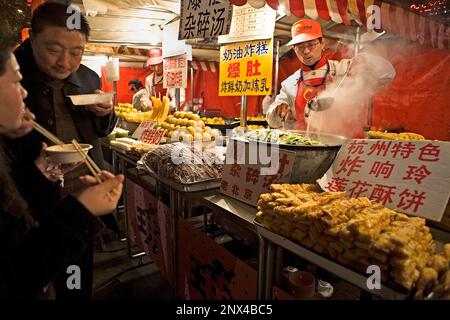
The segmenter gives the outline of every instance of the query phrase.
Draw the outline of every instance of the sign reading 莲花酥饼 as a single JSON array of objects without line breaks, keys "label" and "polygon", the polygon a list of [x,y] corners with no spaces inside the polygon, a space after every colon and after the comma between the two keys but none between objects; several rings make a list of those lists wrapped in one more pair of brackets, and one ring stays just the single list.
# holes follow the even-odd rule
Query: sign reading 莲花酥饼
[{"label": "sign reading \u83b2\u82b1\u9165\u997c", "polygon": [[450,194],[450,143],[439,141],[404,141],[382,140],[362,140],[357,139],[347,141],[342,147],[332,165],[325,175],[319,181],[320,186],[326,191],[345,191],[348,197],[368,197],[373,201],[378,202],[389,208],[412,215],[420,216],[431,220],[440,221],[445,210]]}]

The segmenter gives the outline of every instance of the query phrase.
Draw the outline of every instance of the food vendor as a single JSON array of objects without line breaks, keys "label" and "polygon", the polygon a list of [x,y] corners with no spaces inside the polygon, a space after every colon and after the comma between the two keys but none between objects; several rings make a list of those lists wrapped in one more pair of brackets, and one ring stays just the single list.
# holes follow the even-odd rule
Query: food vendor
[{"label": "food vendor", "polygon": [[[342,80],[348,69],[350,79],[356,71],[363,71],[365,77],[362,81],[371,81],[377,88],[392,80],[395,76],[395,69],[388,61],[380,57],[365,53],[359,53],[353,60],[345,59],[340,61],[328,60],[323,54],[325,43],[320,24],[316,21],[307,19],[298,21],[291,28],[292,38],[288,45],[292,45],[296,55],[301,63],[301,68],[281,83],[281,91],[270,106],[266,116],[268,122],[271,127],[276,128],[283,126],[283,120],[299,130],[306,130],[306,118],[309,114],[307,104],[315,97],[325,90],[332,83],[337,84]],[[333,117],[335,117],[335,110],[332,106]],[[327,121],[331,118],[327,115]]]},{"label": "food vendor", "polygon": [[[149,50],[149,57],[145,64],[145,67],[150,69],[151,73],[146,77],[145,84],[146,94],[143,94],[141,98],[141,103],[143,110],[148,110],[152,108],[151,96],[159,97],[159,95],[162,97],[166,95],[168,89],[168,96],[170,100],[171,109],[174,109],[175,105],[175,88],[165,89],[163,86],[163,61],[162,50],[158,48]],[[185,101],[185,93],[184,89],[180,89],[180,110],[182,105]]]},{"label": "food vendor", "polygon": [[142,96],[146,94],[146,90],[141,81],[137,79],[133,79],[128,82],[129,88],[129,92],[133,92],[132,103],[133,107],[138,110],[143,111],[148,111],[143,108],[141,101]]}]

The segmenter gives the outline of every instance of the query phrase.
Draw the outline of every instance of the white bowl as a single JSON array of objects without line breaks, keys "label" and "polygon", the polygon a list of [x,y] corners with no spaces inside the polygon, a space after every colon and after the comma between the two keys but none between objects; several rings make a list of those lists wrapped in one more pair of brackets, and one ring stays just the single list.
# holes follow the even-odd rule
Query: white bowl
[{"label": "white bowl", "polygon": [[90,105],[106,103],[112,101],[113,96],[113,92],[108,92],[106,93],[96,93],[92,94],[74,95],[70,95],[68,96],[71,100],[74,105]]},{"label": "white bowl", "polygon": [[[67,164],[79,162],[84,160],[81,154],[78,152],[73,144],[65,144],[61,145],[56,145],[48,147],[46,151],[51,160],[56,163]],[[86,155],[92,147],[92,145],[88,144],[79,144]]]}]

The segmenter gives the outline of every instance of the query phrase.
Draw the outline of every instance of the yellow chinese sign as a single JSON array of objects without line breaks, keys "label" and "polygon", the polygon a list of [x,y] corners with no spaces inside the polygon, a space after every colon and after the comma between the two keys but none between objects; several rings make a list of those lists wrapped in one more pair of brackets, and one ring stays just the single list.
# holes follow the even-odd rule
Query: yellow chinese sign
[{"label": "yellow chinese sign", "polygon": [[246,42],[225,45],[220,48],[220,69],[219,92],[219,96],[265,95],[271,94],[272,88],[272,63],[273,59],[272,40],[260,40],[256,41]]}]

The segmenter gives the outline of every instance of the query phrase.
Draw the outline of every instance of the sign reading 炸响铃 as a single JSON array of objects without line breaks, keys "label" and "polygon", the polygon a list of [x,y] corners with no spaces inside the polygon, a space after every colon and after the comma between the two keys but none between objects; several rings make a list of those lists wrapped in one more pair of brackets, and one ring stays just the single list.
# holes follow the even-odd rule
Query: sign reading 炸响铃
[{"label": "sign reading \u70b8\u54cd\u94c3", "polygon": [[439,141],[403,141],[381,140],[362,140],[357,139],[347,141],[342,147],[331,167],[319,181],[320,186],[326,191],[336,192],[345,191],[348,197],[368,197],[373,201],[378,202],[389,208],[412,215],[420,216],[431,220],[440,221],[445,210],[450,194],[450,143]]},{"label": "sign reading \u70b8\u54cd\u94c3", "polygon": [[272,91],[272,62],[273,58],[272,39],[267,40],[261,40],[231,44],[223,45],[220,50],[220,68],[219,91],[219,96],[232,96],[255,95],[269,95]]}]

